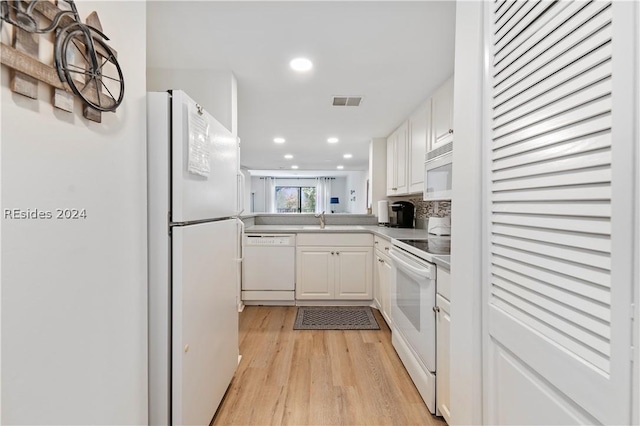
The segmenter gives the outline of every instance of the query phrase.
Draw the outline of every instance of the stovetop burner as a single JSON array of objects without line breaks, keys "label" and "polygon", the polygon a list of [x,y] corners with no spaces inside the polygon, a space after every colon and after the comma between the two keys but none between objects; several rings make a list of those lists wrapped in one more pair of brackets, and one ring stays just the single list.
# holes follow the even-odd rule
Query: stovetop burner
[{"label": "stovetop burner", "polygon": [[450,255],[450,239],[439,239],[433,238],[431,239],[399,239],[400,242],[407,244],[425,252],[437,255]]}]

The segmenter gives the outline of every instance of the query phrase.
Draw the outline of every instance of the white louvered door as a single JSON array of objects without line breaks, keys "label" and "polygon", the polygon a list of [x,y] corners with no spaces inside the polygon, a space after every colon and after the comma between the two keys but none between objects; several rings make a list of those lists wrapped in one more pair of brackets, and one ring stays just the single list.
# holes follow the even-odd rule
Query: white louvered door
[{"label": "white louvered door", "polygon": [[486,203],[488,216],[485,295],[485,423],[490,424],[625,424],[630,422],[631,372],[631,307],[632,297],[630,228],[632,221],[632,173],[628,173],[633,150],[629,129],[634,128],[628,96],[624,89],[629,74],[624,69],[624,35],[633,35],[625,16],[635,6],[601,1],[497,1],[487,5],[488,50],[487,101]]}]

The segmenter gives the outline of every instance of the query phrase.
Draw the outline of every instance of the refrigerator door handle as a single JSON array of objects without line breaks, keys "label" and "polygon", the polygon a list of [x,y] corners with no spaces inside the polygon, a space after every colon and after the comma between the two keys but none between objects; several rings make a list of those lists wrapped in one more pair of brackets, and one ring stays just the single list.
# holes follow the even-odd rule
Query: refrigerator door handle
[{"label": "refrigerator door handle", "polygon": [[241,219],[237,218],[235,219],[238,221],[239,227],[239,242],[240,242],[238,247],[238,263],[242,263],[243,259],[243,237],[245,228],[245,224],[244,223]]},{"label": "refrigerator door handle", "polygon": [[239,185],[241,189],[241,190],[237,192],[241,195],[239,195],[238,210],[238,215],[242,214],[245,210],[245,178],[244,174],[240,171],[238,173],[239,181]]}]

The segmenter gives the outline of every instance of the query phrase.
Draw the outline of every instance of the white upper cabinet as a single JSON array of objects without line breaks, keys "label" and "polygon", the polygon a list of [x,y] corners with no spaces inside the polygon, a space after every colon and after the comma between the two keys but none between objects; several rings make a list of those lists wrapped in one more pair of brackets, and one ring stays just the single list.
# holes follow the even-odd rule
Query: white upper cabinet
[{"label": "white upper cabinet", "polygon": [[387,196],[399,196],[424,192],[424,165],[426,152],[445,145],[453,140],[453,75],[434,92],[433,96],[427,100],[403,123],[387,139]]},{"label": "white upper cabinet", "polygon": [[430,145],[427,150],[433,150],[445,145],[453,140],[453,77],[451,77],[441,86],[436,90],[431,99],[431,106],[432,110],[431,115],[432,119]]},{"label": "white upper cabinet", "polygon": [[387,140],[387,196],[408,194],[407,176],[408,130],[408,122],[404,122]]},{"label": "white upper cabinet", "polygon": [[427,101],[410,116],[409,121],[409,144],[408,171],[408,179],[409,193],[419,193],[423,191],[424,179],[424,168],[425,154],[427,149],[429,136],[431,109],[431,102]]},{"label": "white upper cabinet", "polygon": [[395,148],[397,135],[394,131],[387,139],[387,158],[386,156],[387,165],[386,169],[387,175],[387,180],[386,191],[387,195],[395,195],[395,191],[397,190],[395,186],[395,176],[396,172],[395,159]]}]

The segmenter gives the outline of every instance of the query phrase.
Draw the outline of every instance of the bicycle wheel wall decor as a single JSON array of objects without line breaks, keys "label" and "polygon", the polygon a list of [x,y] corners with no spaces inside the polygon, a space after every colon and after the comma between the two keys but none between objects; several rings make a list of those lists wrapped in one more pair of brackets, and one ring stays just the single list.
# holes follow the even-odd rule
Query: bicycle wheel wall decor
[{"label": "bicycle wheel wall decor", "polygon": [[[83,23],[80,18],[74,0],[59,1],[61,7],[64,3],[67,8],[61,8],[48,1],[35,1],[30,2],[1,0],[0,5],[1,24],[10,24],[13,30],[12,45],[0,44],[0,62],[11,69],[11,91],[32,98],[37,98],[39,81],[54,87],[53,103],[55,107],[69,112],[73,111],[74,96],[78,98],[84,103],[83,116],[92,121],[101,122],[101,112],[114,112],[120,105],[124,97],[124,76],[115,50],[107,44],[108,37],[102,32],[102,27],[96,12],[92,12]],[[40,62],[38,55],[38,37],[48,33],[54,44],[54,61],[53,66]]]}]

